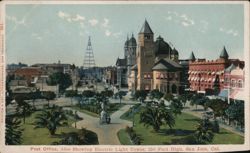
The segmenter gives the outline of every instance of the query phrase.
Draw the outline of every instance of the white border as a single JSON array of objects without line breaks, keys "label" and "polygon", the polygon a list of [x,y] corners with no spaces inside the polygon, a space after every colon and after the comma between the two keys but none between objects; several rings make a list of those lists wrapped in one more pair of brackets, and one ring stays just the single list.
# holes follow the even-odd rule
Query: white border
[{"label": "white border", "polygon": [[[230,151],[249,150],[249,121],[249,98],[250,100],[249,79],[249,35],[249,2],[243,1],[3,1],[0,6],[1,12],[4,16],[5,10],[5,5],[8,4],[49,4],[53,5],[60,4],[101,4],[99,5],[108,4],[187,4],[191,5],[196,4],[243,4],[244,6],[244,38],[245,75],[245,92],[246,96],[245,105],[245,122],[246,120],[245,129],[246,129],[245,134],[245,140],[243,145],[158,145],[144,145],[136,146],[114,145],[110,145],[88,146],[64,146],[70,148],[76,147],[84,149],[92,149],[92,151],[85,151],[88,152],[115,152],[122,151],[121,148],[127,148],[127,151],[123,150],[123,152],[156,152],[163,151],[158,149],[169,149],[165,152],[173,152],[170,147],[178,147],[182,148],[182,152],[188,152],[184,149],[187,147],[192,148],[204,147],[209,148],[215,148],[219,146],[220,150],[213,150],[214,152],[223,151]],[[50,148],[55,148],[59,150],[57,151],[40,151],[43,152],[60,152],[60,148],[63,146],[43,146],[45,145],[33,146],[28,145],[26,146],[22,145],[18,146],[4,146],[4,125],[1,125],[0,134],[1,138],[0,143],[0,152],[7,153],[26,152],[24,153],[35,152],[30,150],[31,147]],[[4,63],[0,63],[4,65],[4,72],[4,76],[1,76],[1,81],[3,81],[2,92],[5,88],[5,63]],[[1,99],[5,105],[4,98],[5,95],[3,91],[1,94]],[[4,24],[5,25],[5,16],[1,18]],[[112,148],[112,150],[104,150],[107,148]],[[105,149],[103,150],[95,150],[95,148],[100,149]],[[133,150],[136,148],[140,150],[137,151]],[[202,152],[197,150],[193,152]],[[5,110],[2,114],[5,115]],[[4,34],[5,32],[5,27],[4,28]],[[5,57],[3,60],[5,62]],[[207,151],[211,152],[212,150]]]}]

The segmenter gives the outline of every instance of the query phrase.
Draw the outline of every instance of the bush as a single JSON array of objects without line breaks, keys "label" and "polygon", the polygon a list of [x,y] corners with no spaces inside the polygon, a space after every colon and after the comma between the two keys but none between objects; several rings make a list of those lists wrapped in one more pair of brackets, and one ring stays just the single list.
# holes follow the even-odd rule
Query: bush
[{"label": "bush", "polygon": [[141,144],[141,140],[139,136],[137,135],[133,129],[133,127],[126,126],[125,130],[128,134],[131,141],[134,145],[140,145]]}]

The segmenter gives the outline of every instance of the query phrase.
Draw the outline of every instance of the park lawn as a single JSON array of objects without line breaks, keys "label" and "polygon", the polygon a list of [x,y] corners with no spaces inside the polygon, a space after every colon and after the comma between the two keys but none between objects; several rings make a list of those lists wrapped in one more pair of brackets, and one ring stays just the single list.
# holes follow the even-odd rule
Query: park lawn
[{"label": "park lawn", "polygon": [[[139,123],[139,114],[135,114],[135,125],[134,129],[136,133],[137,134],[141,137],[142,141],[142,145],[150,145],[171,144],[188,144],[190,143],[186,143],[187,137],[189,137],[193,135],[195,128],[196,130],[197,121],[200,119],[192,115],[184,113],[181,113],[183,114],[177,116],[176,121],[176,123],[172,130],[168,127],[166,125],[162,126],[158,133],[154,132],[153,128],[152,127],[148,127],[148,128]],[[221,128],[220,127],[220,132],[219,134],[215,134],[212,144],[243,144],[244,142],[244,137],[241,136],[233,133],[225,129]],[[119,135],[120,142],[126,144],[127,142],[126,137],[122,136],[126,134],[125,130],[121,130],[123,131],[119,131]],[[132,117],[131,117],[124,115],[120,117],[132,121]]]},{"label": "park lawn", "polygon": [[119,139],[121,144],[126,145],[132,145],[132,144],[129,138],[127,132],[126,134],[125,129],[120,129],[122,130],[118,131],[117,135]]},{"label": "park lawn", "polygon": [[40,111],[36,111],[30,116],[26,118],[26,122],[24,125],[22,122],[21,128],[23,128],[24,129],[22,137],[23,138],[22,145],[50,145],[54,142],[58,142],[60,139],[60,135],[63,131],[65,133],[72,132],[76,132],[79,130],[72,127],[71,128],[71,123],[72,125],[73,121],[68,120],[68,125],[63,127],[58,127],[57,131],[55,136],[50,136],[49,132],[47,128],[40,128],[34,129],[35,125],[33,124],[35,121],[35,117],[39,112]]},{"label": "park lawn", "polygon": [[89,111],[85,109],[81,109],[80,107],[76,106],[75,106],[70,107],[74,110],[87,114],[93,117],[97,117],[98,119],[99,115],[99,114]]}]

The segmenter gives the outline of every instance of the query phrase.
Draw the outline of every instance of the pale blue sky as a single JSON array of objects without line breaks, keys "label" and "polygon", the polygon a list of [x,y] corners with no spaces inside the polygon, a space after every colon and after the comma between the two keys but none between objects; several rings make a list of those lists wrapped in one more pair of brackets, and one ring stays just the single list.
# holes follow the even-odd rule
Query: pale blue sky
[{"label": "pale blue sky", "polygon": [[225,45],[230,57],[243,59],[244,37],[244,7],[240,4],[222,4],[218,5],[208,4],[185,5],[163,4],[158,5],[146,4],[107,5],[79,4],[77,5],[6,5],[6,42],[7,63],[14,63],[21,62],[29,64],[40,63],[52,63],[61,60],[62,63],[73,63],[79,66],[82,66],[88,38],[89,34],[91,36],[95,59],[98,66],[103,66],[114,65],[117,57],[123,57],[123,49],[127,34],[131,35],[133,32],[137,40],[137,35],[145,19],[146,18],[152,29],[156,39],[160,34],[166,42],[171,42],[178,51],[181,59],[188,58],[192,50],[195,56],[199,58],[216,59],[224,45]]}]

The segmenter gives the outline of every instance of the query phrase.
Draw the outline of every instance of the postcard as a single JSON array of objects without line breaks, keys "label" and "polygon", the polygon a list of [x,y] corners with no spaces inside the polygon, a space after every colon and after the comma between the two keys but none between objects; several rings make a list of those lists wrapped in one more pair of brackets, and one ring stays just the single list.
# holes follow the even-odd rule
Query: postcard
[{"label": "postcard", "polygon": [[2,1],[0,7],[0,43],[1,63],[0,70],[1,74],[0,129],[0,153],[82,152],[217,152],[249,150],[249,61],[249,2],[243,1]]}]

